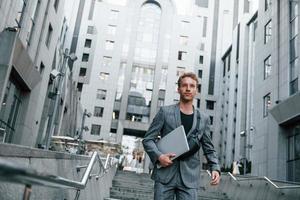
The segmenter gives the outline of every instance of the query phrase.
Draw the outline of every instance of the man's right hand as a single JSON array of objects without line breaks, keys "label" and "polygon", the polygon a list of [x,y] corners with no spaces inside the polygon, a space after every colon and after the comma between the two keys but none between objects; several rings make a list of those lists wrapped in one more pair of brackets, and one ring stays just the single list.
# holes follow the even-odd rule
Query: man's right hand
[{"label": "man's right hand", "polygon": [[160,155],[158,159],[160,163],[161,166],[163,167],[167,167],[171,165],[173,163],[171,159],[172,158],[176,156],[176,154],[172,153],[167,153],[169,154],[164,154]]}]

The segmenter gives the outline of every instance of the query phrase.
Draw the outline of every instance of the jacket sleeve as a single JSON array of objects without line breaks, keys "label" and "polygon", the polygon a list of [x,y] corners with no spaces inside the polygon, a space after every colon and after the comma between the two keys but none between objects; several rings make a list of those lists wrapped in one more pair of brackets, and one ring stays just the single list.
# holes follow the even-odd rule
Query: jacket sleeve
[{"label": "jacket sleeve", "polygon": [[220,175],[220,168],[216,152],[212,143],[210,136],[209,118],[205,116],[204,122],[205,124],[205,129],[202,136],[200,141],[203,149],[204,154],[207,160],[211,171],[218,171]]},{"label": "jacket sleeve", "polygon": [[156,141],[161,130],[164,124],[164,115],[163,110],[161,107],[158,113],[157,113],[152,122],[147,132],[146,133],[142,142],[145,150],[149,156],[153,164],[155,164],[158,160],[159,156],[162,154],[158,149],[156,145]]}]

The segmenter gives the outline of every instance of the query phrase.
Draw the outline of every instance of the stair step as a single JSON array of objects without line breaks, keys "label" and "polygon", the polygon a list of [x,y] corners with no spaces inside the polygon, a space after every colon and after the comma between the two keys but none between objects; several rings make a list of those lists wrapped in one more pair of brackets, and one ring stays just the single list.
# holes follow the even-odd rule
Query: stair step
[{"label": "stair step", "polygon": [[[110,189],[110,198],[106,198],[105,200],[153,200],[154,190],[154,182],[148,174],[137,174],[133,172],[125,171],[117,171],[117,172],[113,180],[112,186]],[[205,190],[205,188],[198,188],[198,200],[229,200],[226,194],[218,192],[214,192]]]}]

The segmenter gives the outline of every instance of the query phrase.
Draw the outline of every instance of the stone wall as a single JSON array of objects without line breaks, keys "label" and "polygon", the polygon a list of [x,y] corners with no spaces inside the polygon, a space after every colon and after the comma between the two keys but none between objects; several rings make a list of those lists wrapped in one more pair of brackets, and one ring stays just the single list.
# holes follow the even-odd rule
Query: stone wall
[{"label": "stone wall", "polygon": [[[81,180],[85,170],[83,169],[78,172],[77,173],[76,166],[81,165],[86,165],[89,163],[90,157],[86,156],[70,154],[66,153],[49,151],[15,145],[5,144],[0,144],[0,159],[14,163],[22,167],[29,167],[41,173],[51,174],[72,180],[77,181]],[[112,167],[108,172],[98,179],[94,178],[89,179],[85,189],[81,191],[79,199],[86,200],[92,200],[94,199],[101,200],[109,196],[109,189],[112,184],[112,180],[116,172],[116,168]],[[52,199],[59,200],[75,200],[76,190],[70,189],[53,188],[42,186],[32,185],[32,192],[30,198],[31,200],[38,199],[48,200]],[[0,199],[3,200],[21,199],[25,188],[24,184],[9,183],[5,181],[0,181]],[[92,174],[97,173],[100,168],[99,162],[95,162],[92,172]]]}]

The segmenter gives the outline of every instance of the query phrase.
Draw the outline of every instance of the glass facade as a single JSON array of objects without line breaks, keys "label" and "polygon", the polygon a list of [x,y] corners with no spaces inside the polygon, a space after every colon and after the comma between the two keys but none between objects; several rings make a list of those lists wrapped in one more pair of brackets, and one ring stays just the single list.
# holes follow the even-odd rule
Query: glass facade
[{"label": "glass facade", "polygon": [[13,137],[15,133],[15,127],[20,109],[21,105],[21,91],[15,84],[10,81],[9,81],[7,85],[5,93],[3,102],[1,106],[0,119],[0,134],[1,132],[0,138],[0,142],[4,141],[5,142],[11,143],[13,139]]},{"label": "glass facade", "polygon": [[288,177],[288,181],[299,182],[300,182],[300,125],[298,125],[293,128],[291,136],[288,137],[288,156],[287,165]]},{"label": "glass facade", "polygon": [[128,98],[128,103],[127,107],[126,120],[148,123],[150,115],[151,102],[153,90],[154,74],[155,72],[158,43],[160,25],[161,15],[161,10],[159,6],[153,3],[145,3],[141,8],[141,12],[139,22],[137,27],[137,31],[136,42],[134,52],[133,64],[131,73],[130,86]]},{"label": "glass facade", "polygon": [[292,95],[298,91],[298,72],[299,68],[298,55],[298,44],[297,46],[298,40],[298,28],[299,30],[298,23],[298,0],[291,0],[289,4],[290,8],[290,50],[289,54],[290,60],[290,78],[289,76],[290,82],[290,95]]}]

